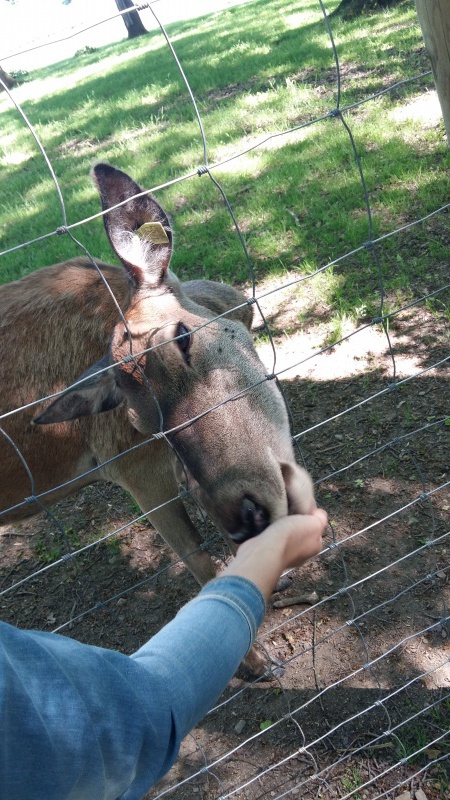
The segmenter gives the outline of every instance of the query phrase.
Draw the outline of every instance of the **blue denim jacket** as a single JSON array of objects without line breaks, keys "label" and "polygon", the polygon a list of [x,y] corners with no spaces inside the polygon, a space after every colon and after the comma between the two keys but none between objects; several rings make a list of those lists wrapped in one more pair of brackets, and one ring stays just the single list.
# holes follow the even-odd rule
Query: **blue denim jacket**
[{"label": "blue denim jacket", "polygon": [[213,705],[251,646],[265,611],[264,599],[255,585],[242,578],[230,576],[214,579],[162,629],[132,656],[84,644],[56,634],[20,630],[0,621],[0,800],[137,800],[170,769],[177,756],[182,739]]}]

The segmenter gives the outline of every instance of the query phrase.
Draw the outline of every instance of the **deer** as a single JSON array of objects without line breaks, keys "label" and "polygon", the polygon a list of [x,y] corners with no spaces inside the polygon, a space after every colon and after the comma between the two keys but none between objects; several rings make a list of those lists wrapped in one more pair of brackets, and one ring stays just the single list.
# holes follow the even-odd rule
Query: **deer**
[{"label": "deer", "polygon": [[[259,359],[250,334],[252,308],[240,291],[224,284],[199,279],[182,283],[170,269],[174,235],[167,215],[153,196],[125,173],[106,163],[96,163],[91,172],[99,192],[106,234],[122,268],[82,256],[38,270],[0,288],[0,435],[3,439],[0,467],[0,524],[24,518],[96,481],[112,482],[129,492],[151,523],[202,586],[215,576],[215,567],[179,494],[180,485],[193,494],[234,550],[240,542],[263,531],[271,522],[289,513],[310,513],[315,506],[311,477],[296,463],[287,411],[280,390]],[[250,672],[260,675],[266,668],[265,660],[252,650],[247,658]]]}]

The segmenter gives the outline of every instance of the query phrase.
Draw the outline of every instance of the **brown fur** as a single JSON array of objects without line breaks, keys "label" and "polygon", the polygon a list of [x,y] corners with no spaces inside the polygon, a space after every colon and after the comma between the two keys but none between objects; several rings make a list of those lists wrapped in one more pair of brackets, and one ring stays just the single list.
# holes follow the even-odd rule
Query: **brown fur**
[{"label": "brown fur", "polygon": [[[240,291],[208,281],[179,282],[169,269],[172,235],[166,214],[148,194],[105,215],[105,225],[110,241],[126,270],[98,262],[98,270],[85,259],[75,259],[37,271],[23,279],[0,288],[0,401],[1,427],[20,452],[4,437],[0,467],[0,510],[6,510],[0,520],[18,519],[38,511],[36,503],[22,501],[35,494],[47,505],[96,480],[112,481],[128,490],[164,538],[182,558],[199,547],[201,540],[177,495],[179,481],[191,488],[222,531],[234,537],[253,535],[286,512],[309,512],[314,503],[311,481],[307,473],[295,464],[286,410],[277,386],[267,378],[245,325],[251,325],[251,310]],[[94,171],[104,210],[142,190],[129,177],[107,165],[98,165]],[[201,585],[214,576],[211,557],[201,550],[184,560]],[[148,222],[159,223],[167,242],[155,244],[135,231]],[[141,445],[163,429],[169,433],[107,463],[134,445]],[[261,660],[251,655],[253,671],[262,671]],[[219,320],[214,317],[237,306],[242,306]],[[57,392],[63,392],[54,400],[39,400]],[[125,316],[120,315],[104,279]],[[21,459],[25,459],[33,478],[32,483]]]}]

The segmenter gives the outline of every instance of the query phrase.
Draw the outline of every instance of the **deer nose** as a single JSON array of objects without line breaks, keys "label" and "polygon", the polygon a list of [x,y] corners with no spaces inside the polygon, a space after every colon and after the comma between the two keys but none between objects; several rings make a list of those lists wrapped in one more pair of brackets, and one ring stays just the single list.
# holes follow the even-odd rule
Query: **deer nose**
[{"label": "deer nose", "polygon": [[240,505],[240,514],[241,522],[239,530],[230,534],[233,541],[239,544],[259,534],[269,525],[270,517],[268,510],[256,502],[250,496],[246,495],[242,498]]}]

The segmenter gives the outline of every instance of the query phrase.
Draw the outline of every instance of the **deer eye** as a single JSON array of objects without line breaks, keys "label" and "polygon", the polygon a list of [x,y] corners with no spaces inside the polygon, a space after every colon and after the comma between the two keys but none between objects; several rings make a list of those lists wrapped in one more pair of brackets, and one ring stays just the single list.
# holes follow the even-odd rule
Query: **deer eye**
[{"label": "deer eye", "polygon": [[187,365],[191,364],[190,363],[190,356],[189,351],[191,346],[192,338],[191,334],[188,328],[181,322],[179,322],[177,328],[176,335],[177,337],[176,342],[180,350]]}]

